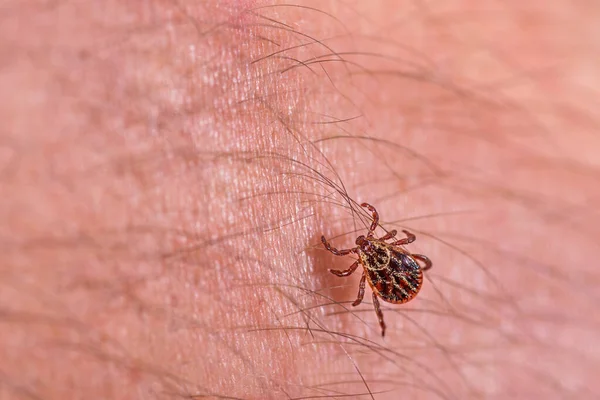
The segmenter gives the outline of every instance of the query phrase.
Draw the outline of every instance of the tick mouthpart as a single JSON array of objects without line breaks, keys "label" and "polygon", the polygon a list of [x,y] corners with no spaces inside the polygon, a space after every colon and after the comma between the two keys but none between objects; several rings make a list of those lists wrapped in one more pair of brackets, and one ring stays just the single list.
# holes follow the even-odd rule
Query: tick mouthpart
[{"label": "tick mouthpart", "polygon": [[364,235],[361,235],[357,237],[355,243],[356,245],[361,246],[366,243],[366,239]]}]

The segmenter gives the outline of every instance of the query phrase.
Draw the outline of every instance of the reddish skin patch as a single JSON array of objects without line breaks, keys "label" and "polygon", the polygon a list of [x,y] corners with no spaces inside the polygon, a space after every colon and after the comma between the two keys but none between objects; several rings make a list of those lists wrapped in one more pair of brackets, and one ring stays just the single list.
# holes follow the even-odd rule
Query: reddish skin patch
[{"label": "reddish skin patch", "polygon": [[256,23],[255,16],[250,12],[257,7],[255,0],[220,0],[219,4],[219,8],[229,10],[232,16],[226,21],[234,26],[237,26],[243,28],[247,28],[248,26]]},{"label": "reddish skin patch", "polygon": [[[320,237],[326,249],[335,255],[342,256],[352,253],[358,255],[358,260],[347,269],[342,271],[330,269],[329,271],[338,277],[346,277],[350,275],[357,269],[359,264],[363,266],[363,273],[359,285],[358,295],[352,306],[358,306],[364,298],[365,282],[368,281],[372,291],[372,300],[384,337],[386,328],[379,302],[378,297],[387,302],[395,304],[401,304],[410,301],[417,295],[421,288],[423,280],[423,271],[430,269],[433,265],[429,258],[420,254],[411,254],[400,246],[412,243],[416,239],[415,235],[405,230],[406,238],[388,243],[385,241],[395,237],[398,231],[394,230],[379,238],[374,237],[374,232],[378,225],[379,215],[375,208],[366,202],[360,205],[371,211],[373,221],[366,236],[362,235],[358,236],[355,243],[357,247],[350,249],[339,250],[331,246],[324,236]],[[423,267],[416,261],[424,262]]]}]

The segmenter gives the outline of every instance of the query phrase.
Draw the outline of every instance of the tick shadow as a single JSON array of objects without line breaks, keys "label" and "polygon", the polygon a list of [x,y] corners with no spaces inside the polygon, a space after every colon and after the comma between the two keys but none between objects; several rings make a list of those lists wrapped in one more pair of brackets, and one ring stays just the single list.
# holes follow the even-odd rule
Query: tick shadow
[{"label": "tick shadow", "polygon": [[[333,312],[337,312],[356,309],[351,304],[357,297],[359,283],[362,273],[362,267],[359,265],[357,269],[351,275],[344,277],[337,276],[330,272],[330,269],[339,270],[347,270],[357,259],[355,255],[351,254],[343,256],[337,256],[326,250],[321,241],[321,235],[318,235],[311,241],[312,245],[306,252],[312,265],[313,273],[316,282],[315,286],[316,290],[325,296],[322,300],[323,304],[329,301],[335,303],[326,311]],[[354,244],[348,240],[340,238],[331,244],[343,248]],[[335,307],[336,303],[340,307]]]}]

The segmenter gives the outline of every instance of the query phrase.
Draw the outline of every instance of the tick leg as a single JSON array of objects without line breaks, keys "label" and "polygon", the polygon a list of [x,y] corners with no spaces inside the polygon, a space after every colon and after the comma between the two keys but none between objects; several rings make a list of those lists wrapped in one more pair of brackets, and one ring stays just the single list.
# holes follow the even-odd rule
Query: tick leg
[{"label": "tick leg", "polygon": [[356,299],[352,304],[352,306],[357,306],[363,301],[365,289],[366,275],[363,270],[363,272],[359,285],[359,289],[358,294]]},{"label": "tick leg", "polygon": [[412,257],[423,262],[426,265],[421,267],[423,271],[424,270],[427,270],[431,268],[432,266],[432,261],[427,257],[423,255],[419,254],[411,254]]},{"label": "tick leg", "polygon": [[386,325],[383,318],[383,314],[381,310],[379,301],[378,300],[377,296],[374,291],[372,295],[372,300],[379,322],[382,332],[382,337],[386,336],[385,335]]},{"label": "tick leg", "polygon": [[340,270],[329,269],[329,272],[339,277],[345,277],[351,275],[357,268],[359,264],[357,260],[356,262],[351,265],[348,269],[342,271]]},{"label": "tick leg", "polygon": [[415,241],[416,240],[416,236],[410,232],[406,230],[401,231],[407,236],[406,238],[399,240],[391,244],[394,245],[404,245],[409,244]]},{"label": "tick leg", "polygon": [[349,249],[339,250],[331,246],[324,236],[323,237],[322,235],[321,240],[326,249],[335,255],[339,256],[343,256],[354,252],[356,250],[354,249]]},{"label": "tick leg", "polygon": [[362,203],[361,206],[367,208],[368,210],[372,212],[372,217],[373,221],[370,227],[369,231],[368,236],[372,234],[376,229],[378,225],[379,221],[379,215],[375,208],[371,205],[367,203]]},{"label": "tick leg", "polygon": [[382,237],[378,239],[384,241],[395,237],[397,233],[397,231],[395,230],[391,230],[390,232],[386,233],[387,234]]}]

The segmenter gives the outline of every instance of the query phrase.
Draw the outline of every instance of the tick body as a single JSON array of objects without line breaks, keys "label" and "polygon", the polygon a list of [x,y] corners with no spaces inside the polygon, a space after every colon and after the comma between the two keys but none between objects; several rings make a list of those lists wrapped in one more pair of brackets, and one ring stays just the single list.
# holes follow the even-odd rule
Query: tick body
[{"label": "tick body", "polygon": [[[395,238],[397,231],[393,230],[379,238],[374,237],[374,232],[378,225],[379,215],[374,207],[366,203],[360,205],[372,212],[373,221],[366,236],[362,235],[357,237],[354,249],[339,250],[331,246],[323,235],[321,239],[326,249],[336,255],[341,256],[355,253],[359,259],[346,270],[342,271],[329,269],[336,276],[344,277],[349,276],[358,268],[359,264],[363,267],[363,273],[360,281],[358,295],[352,306],[358,306],[363,300],[366,281],[372,289],[373,304],[384,336],[386,327],[380,307],[378,298],[390,303],[397,304],[406,303],[415,297],[421,289],[423,281],[423,271],[431,268],[432,262],[424,255],[410,253],[401,246],[411,243],[416,239],[415,235],[405,230],[406,239],[387,241]],[[423,262],[421,266],[416,260]]]}]

